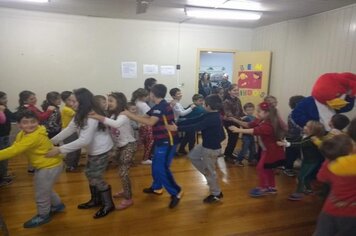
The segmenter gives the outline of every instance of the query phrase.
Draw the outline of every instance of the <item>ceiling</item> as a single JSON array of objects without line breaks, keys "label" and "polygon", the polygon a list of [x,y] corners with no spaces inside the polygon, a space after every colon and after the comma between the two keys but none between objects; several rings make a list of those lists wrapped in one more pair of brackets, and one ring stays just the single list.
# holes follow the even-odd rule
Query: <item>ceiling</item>
[{"label": "ceiling", "polygon": [[253,0],[259,2],[264,10],[261,19],[257,21],[251,21],[207,20],[190,18],[185,15],[184,6],[187,5],[201,4],[202,1],[215,2],[222,0],[154,0],[149,6],[146,12],[141,14],[136,14],[136,0],[52,0],[48,3],[34,3],[22,2],[19,0],[0,0],[0,7],[14,8],[19,9],[68,14],[98,17],[116,18],[174,22],[181,22],[199,24],[227,26],[238,27],[253,28],[271,24],[287,20],[303,17],[319,13],[355,3],[356,0]]}]

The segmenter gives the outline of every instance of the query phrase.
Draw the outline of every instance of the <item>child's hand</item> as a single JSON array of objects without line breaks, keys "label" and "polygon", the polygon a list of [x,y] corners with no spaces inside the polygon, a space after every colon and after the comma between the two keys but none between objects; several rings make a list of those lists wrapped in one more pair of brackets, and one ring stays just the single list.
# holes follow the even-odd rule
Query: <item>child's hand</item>
[{"label": "child's hand", "polygon": [[190,107],[192,109],[193,109],[197,106],[195,104],[191,104]]},{"label": "child's hand", "polygon": [[88,114],[88,118],[90,118],[95,119],[100,121],[103,120],[104,117],[103,116],[98,114],[94,111],[93,111]]},{"label": "child's hand", "polygon": [[56,107],[54,106],[48,106],[47,110],[48,110],[52,111],[56,109]]},{"label": "child's hand", "polygon": [[176,105],[177,101],[176,100],[172,100],[170,103],[170,106],[173,107]]},{"label": "child's hand", "polygon": [[7,108],[3,105],[0,105],[0,112],[5,112],[3,111]]},{"label": "child's hand", "polygon": [[239,133],[241,129],[240,129],[235,126],[229,126],[228,129],[233,132],[235,133]]},{"label": "child's hand", "polygon": [[283,141],[278,141],[276,142],[278,146],[286,146],[286,143]]},{"label": "child's hand", "polygon": [[176,124],[173,123],[172,125],[166,125],[166,128],[169,132],[170,131],[174,132],[178,130],[178,126],[177,128]]},{"label": "child's hand", "polygon": [[55,145],[46,155],[46,157],[52,157],[57,155],[60,154],[60,150],[59,147],[55,147]]},{"label": "child's hand", "polygon": [[130,114],[132,114],[127,110],[125,110],[121,112],[120,115],[124,115],[127,116]]}]

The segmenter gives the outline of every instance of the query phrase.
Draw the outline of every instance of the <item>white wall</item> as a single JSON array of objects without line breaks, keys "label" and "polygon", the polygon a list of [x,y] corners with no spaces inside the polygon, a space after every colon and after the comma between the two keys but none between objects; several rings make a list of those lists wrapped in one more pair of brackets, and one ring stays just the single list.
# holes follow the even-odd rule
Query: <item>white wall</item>
[{"label": "white wall", "polygon": [[[251,50],[252,29],[242,29],[171,23],[127,20],[98,18],[34,12],[0,8],[0,90],[8,93],[10,108],[17,107],[18,93],[25,89],[34,91],[37,95],[39,101],[43,100],[47,92],[53,90],[59,91],[70,90],[80,87],[86,87],[98,94],[106,94],[111,91],[121,90],[130,97],[132,91],[139,87],[143,87],[144,80],[147,76],[142,75],[142,64],[174,65],[181,64],[181,72],[172,77],[155,76],[159,82],[166,84],[168,88],[176,87],[178,78],[185,86],[181,88],[186,96],[182,103],[188,103],[195,90],[197,48],[211,48]],[[121,77],[120,65],[122,61],[138,61],[138,79],[124,80]]]},{"label": "white wall", "polygon": [[[346,7],[323,13],[299,19],[292,20],[255,29],[253,35],[252,50],[271,50],[273,54],[270,87],[270,93],[279,99],[280,108],[285,116],[288,111],[288,100],[290,96],[298,94],[305,95],[309,95],[314,82],[321,74],[329,72],[343,72],[347,71],[356,73],[356,4]],[[354,109],[350,116],[356,116],[356,109]]]}]

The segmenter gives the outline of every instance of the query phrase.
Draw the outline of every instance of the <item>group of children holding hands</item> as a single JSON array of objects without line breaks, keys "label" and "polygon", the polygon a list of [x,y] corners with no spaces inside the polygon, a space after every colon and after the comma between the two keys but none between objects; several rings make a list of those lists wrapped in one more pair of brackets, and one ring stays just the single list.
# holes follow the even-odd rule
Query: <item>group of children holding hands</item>
[{"label": "group of children holding hands", "polygon": [[[14,143],[9,147],[9,124],[16,117],[6,107],[6,94],[0,92],[0,120],[1,134],[0,167],[6,159],[23,154],[27,156],[34,174],[37,210],[37,214],[23,225],[27,228],[34,227],[50,222],[54,213],[64,211],[65,206],[53,188],[63,168],[62,155],[66,155],[65,163],[69,172],[77,169],[81,149],[85,147],[88,155],[85,173],[88,180],[90,195],[89,201],[78,205],[78,209],[101,208],[95,213],[94,218],[102,218],[115,209],[121,210],[133,205],[133,200],[129,172],[138,144],[142,144],[144,148],[142,164],[152,164],[152,185],[142,191],[147,194],[161,195],[164,187],[171,196],[169,208],[176,207],[183,195],[182,187],[176,183],[170,166],[175,155],[188,155],[194,167],[205,176],[211,193],[203,199],[204,203],[219,202],[223,196],[216,171],[217,159],[222,156],[221,143],[225,138],[224,126],[227,133],[227,145],[224,152],[225,161],[232,161],[238,166],[244,166],[243,161],[246,156],[250,165],[256,165],[259,184],[248,193],[254,198],[277,193],[274,168],[285,165],[285,174],[293,176],[293,162],[301,151],[303,157],[296,190],[287,199],[294,200],[301,200],[305,194],[313,193],[312,181],[316,176],[320,181],[330,183],[331,189],[319,219],[315,235],[334,235],[338,232],[345,233],[339,235],[356,235],[356,207],[355,135],[356,123],[355,118],[351,123],[346,116],[336,114],[329,123],[332,130],[327,133],[322,123],[310,120],[302,130],[292,120],[288,119],[288,125],[283,122],[276,107],[278,101],[272,96],[267,96],[264,101],[255,107],[252,103],[241,105],[237,84],[232,84],[226,89],[224,98],[219,94],[213,94],[206,97],[196,93],[192,99],[194,103],[185,109],[181,104],[182,92],[176,87],[168,92],[174,100],[166,102],[167,89],[165,85],[156,83],[156,79],[150,78],[144,89],[138,89],[133,92],[130,102],[122,92],[111,92],[107,98],[107,109],[100,105],[97,98],[87,89],[81,88],[72,92],[66,91],[61,94],[54,92],[48,93],[42,111],[36,108],[36,95],[29,91],[20,92],[20,105],[16,118],[21,130],[17,135]],[[114,157],[118,163],[122,189],[112,195],[110,186],[103,177],[109,161],[110,151],[114,148],[115,152]],[[240,134],[242,134],[242,148],[236,156],[234,150]],[[290,104],[292,109],[302,97],[291,97]],[[196,134],[200,130],[203,143],[196,145]],[[112,197],[124,199],[115,207]],[[0,181],[6,181],[6,175],[2,170]],[[65,105],[60,112],[59,106],[62,98]],[[349,125],[347,135],[342,131]],[[185,149],[188,143],[189,153]],[[349,163],[355,163],[351,169]]]}]

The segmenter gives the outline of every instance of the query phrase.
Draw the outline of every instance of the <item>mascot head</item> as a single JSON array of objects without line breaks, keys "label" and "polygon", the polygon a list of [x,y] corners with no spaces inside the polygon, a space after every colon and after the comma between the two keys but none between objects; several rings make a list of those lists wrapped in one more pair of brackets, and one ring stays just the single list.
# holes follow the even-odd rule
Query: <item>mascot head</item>
[{"label": "mascot head", "polygon": [[345,95],[352,96],[356,96],[356,74],[348,73],[328,73],[320,76],[315,83],[312,90],[312,96],[319,102],[323,104],[327,105],[333,109],[339,110],[348,104],[345,100]]}]

